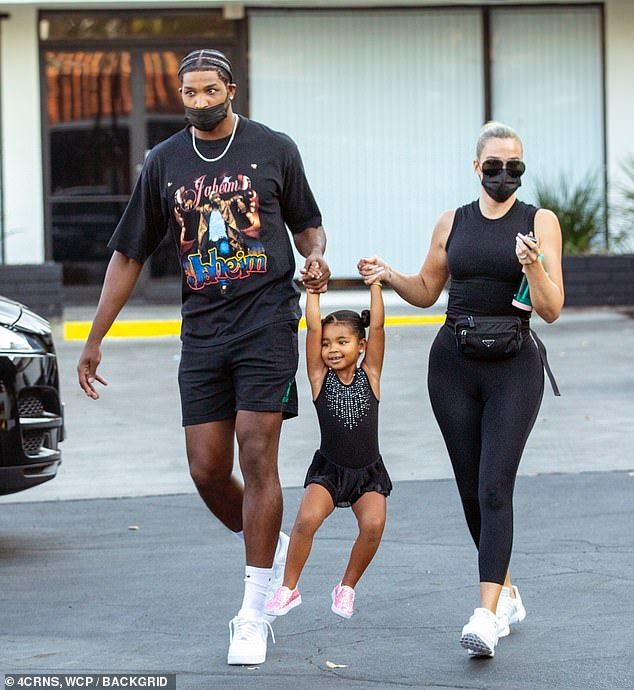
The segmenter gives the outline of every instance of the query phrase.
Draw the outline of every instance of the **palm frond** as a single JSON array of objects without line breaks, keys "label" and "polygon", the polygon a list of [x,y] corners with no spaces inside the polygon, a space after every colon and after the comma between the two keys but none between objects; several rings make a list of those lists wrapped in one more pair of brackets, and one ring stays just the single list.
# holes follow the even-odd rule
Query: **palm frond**
[{"label": "palm frond", "polygon": [[536,192],[538,205],[554,212],[557,216],[561,225],[563,240],[563,253],[569,255],[589,253],[596,244],[596,240],[603,235],[605,228],[604,204],[596,176],[588,176],[581,182],[570,184],[564,173],[556,183],[541,181],[536,184]]}]

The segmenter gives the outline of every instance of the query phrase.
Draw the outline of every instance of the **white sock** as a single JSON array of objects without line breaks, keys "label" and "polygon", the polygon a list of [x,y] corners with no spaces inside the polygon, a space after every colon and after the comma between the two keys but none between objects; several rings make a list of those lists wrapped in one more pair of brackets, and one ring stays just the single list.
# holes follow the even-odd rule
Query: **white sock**
[{"label": "white sock", "polygon": [[260,568],[246,565],[245,568],[245,575],[244,580],[245,584],[244,593],[241,610],[248,609],[255,613],[260,614],[264,611],[265,602],[268,588],[272,573],[272,568]]},{"label": "white sock", "polygon": [[274,559],[278,557],[279,552],[282,547],[282,541],[280,536],[278,536],[278,540],[276,546],[275,554],[274,555]]}]

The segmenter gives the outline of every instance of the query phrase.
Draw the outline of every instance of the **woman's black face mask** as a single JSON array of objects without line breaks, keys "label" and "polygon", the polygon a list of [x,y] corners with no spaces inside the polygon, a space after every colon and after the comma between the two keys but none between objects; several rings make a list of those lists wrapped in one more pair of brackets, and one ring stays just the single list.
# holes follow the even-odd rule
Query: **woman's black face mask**
[{"label": "woman's black face mask", "polygon": [[501,203],[510,198],[521,185],[521,177],[525,171],[525,164],[520,160],[511,160],[504,162],[499,159],[492,158],[484,160],[480,165],[483,174],[481,181],[482,185],[491,198],[493,198],[496,202]]},{"label": "woman's black face mask", "polygon": [[197,108],[185,107],[185,118],[187,123],[202,131],[212,131],[226,118],[230,102],[229,96],[226,101],[211,107],[201,108]]}]

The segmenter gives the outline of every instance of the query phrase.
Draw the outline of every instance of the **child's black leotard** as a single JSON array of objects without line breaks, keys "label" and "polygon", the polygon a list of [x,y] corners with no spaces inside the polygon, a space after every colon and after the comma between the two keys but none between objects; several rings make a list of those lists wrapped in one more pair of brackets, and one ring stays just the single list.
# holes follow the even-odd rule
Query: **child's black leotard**
[{"label": "child's black leotard", "polygon": [[343,384],[333,369],[328,369],[318,397],[314,402],[317,411],[321,432],[321,448],[316,452],[307,474],[304,486],[313,483],[319,484],[329,491],[337,507],[349,507],[366,492],[375,491],[385,496],[390,494],[392,487],[390,479],[379,452],[378,439],[378,401],[373,392],[366,374],[362,368],[357,368],[352,383],[348,385]]}]

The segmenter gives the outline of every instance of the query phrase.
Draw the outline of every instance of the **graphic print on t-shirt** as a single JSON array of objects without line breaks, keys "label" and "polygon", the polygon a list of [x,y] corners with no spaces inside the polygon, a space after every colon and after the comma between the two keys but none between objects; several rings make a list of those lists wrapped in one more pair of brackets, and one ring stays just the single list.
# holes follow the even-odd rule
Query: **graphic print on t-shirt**
[{"label": "graphic print on t-shirt", "polygon": [[180,229],[179,253],[187,284],[192,290],[200,290],[209,285],[228,286],[231,281],[246,279],[254,273],[267,273],[267,256],[260,238],[259,197],[247,174],[210,178],[203,174],[195,179],[189,188],[182,186],[177,189],[174,196],[174,215]]}]

